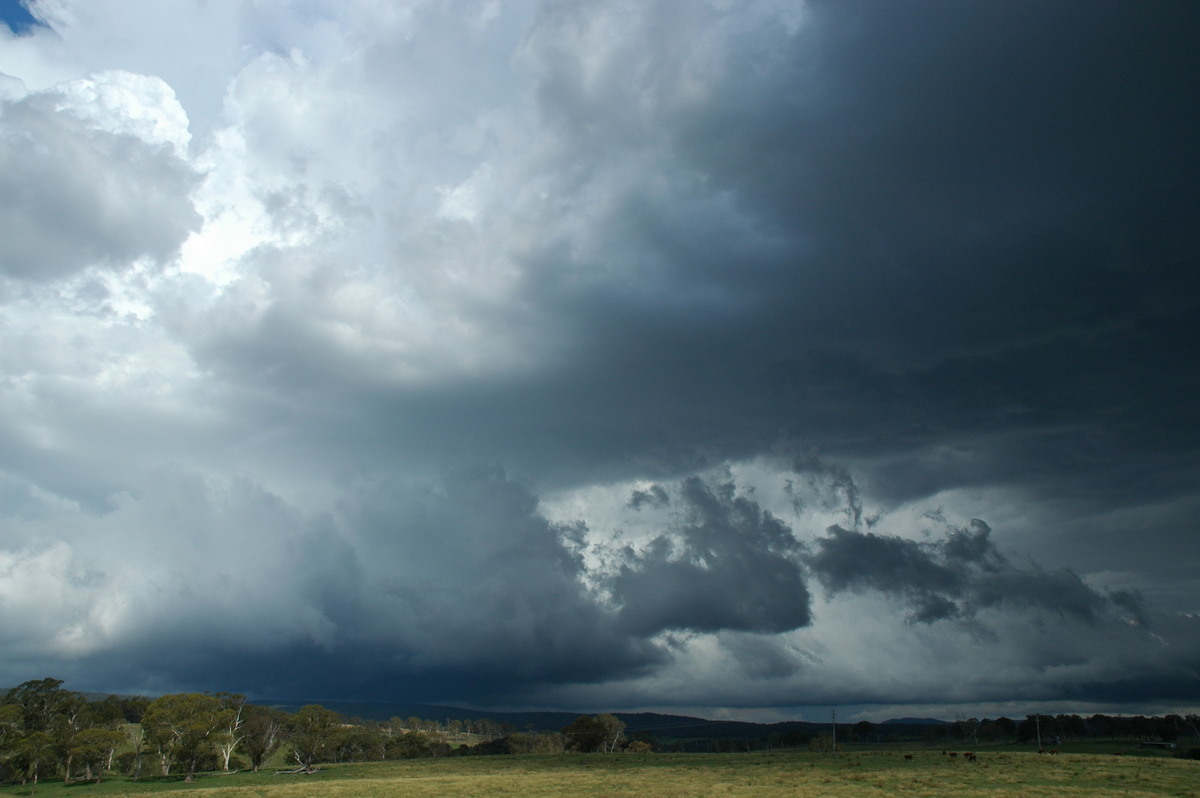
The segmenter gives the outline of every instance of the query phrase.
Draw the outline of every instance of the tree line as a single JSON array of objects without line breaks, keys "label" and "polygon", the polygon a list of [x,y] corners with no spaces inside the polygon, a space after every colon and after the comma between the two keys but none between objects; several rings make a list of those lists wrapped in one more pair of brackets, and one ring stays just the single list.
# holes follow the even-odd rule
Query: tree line
[{"label": "tree line", "polygon": [[1200,718],[1194,714],[1184,715],[1172,714],[1148,717],[1140,715],[1122,716],[1095,714],[1086,717],[1076,714],[1032,714],[1019,721],[1003,717],[995,719],[959,718],[945,729],[947,738],[976,742],[985,741],[998,741],[1035,742],[1039,739],[1075,740],[1102,739],[1173,742],[1183,738],[1200,737]]},{"label": "tree line", "polygon": [[35,790],[39,779],[60,776],[64,781],[87,780],[99,782],[106,773],[121,773],[135,780],[151,776],[181,776],[190,782],[198,772],[258,770],[269,761],[284,761],[286,772],[312,772],[318,763],[349,762],[470,754],[509,753],[613,752],[625,747],[624,723],[611,715],[582,716],[558,733],[519,732],[492,719],[438,721],[415,718],[374,721],[347,718],[318,704],[310,704],[292,713],[248,702],[242,694],[177,693],[156,697],[110,695],[96,699],[63,688],[61,679],[30,680],[8,691],[0,701],[0,783],[32,783]]}]

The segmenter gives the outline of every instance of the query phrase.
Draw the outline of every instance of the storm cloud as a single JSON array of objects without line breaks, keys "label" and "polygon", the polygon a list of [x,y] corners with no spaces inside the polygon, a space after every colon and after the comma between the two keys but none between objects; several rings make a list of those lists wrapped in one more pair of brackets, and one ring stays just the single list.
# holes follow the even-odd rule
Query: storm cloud
[{"label": "storm cloud", "polygon": [[1094,623],[1102,608],[1123,608],[1138,615],[1138,601],[1134,595],[1126,592],[1110,599],[1101,595],[1068,569],[1048,573],[1032,564],[1021,567],[999,553],[989,538],[991,529],[983,522],[973,518],[969,528],[952,530],[941,542],[927,543],[831,526],[826,536],[818,540],[816,551],[808,563],[829,591],[873,589],[906,599],[911,607],[910,620],[927,623],[945,619],[973,618],[980,609],[1008,605],[1025,608],[1036,608]]},{"label": "storm cloud", "polygon": [[686,505],[682,527],[672,533],[656,536],[638,550],[626,549],[619,571],[607,585],[619,608],[618,621],[622,628],[642,636],[670,629],[686,629],[698,631],[738,630],[760,632],[784,632],[810,623],[810,598],[798,558],[799,546],[790,529],[747,497],[735,495],[735,486],[728,482],[712,487],[697,477],[689,477],[680,486],[680,501]]},{"label": "storm cloud", "polygon": [[778,716],[836,702],[868,716],[944,712],[985,705],[1185,710],[1200,705],[1198,377],[1191,342],[1200,338],[1198,125],[1193,64],[1200,10],[1187,4],[778,2],[672,3],[457,0],[445,3],[127,3],[30,2],[0,30],[0,684],[53,675],[82,690],[221,689],[275,697],[388,699],[596,710],[674,707]]}]

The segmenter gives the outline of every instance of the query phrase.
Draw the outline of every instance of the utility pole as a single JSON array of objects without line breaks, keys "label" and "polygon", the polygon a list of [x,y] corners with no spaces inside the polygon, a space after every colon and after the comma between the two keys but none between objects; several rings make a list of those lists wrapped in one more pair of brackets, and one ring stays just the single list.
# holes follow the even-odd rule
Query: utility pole
[{"label": "utility pole", "polygon": [[832,749],[835,754],[836,752],[836,708],[831,710],[832,728]]},{"label": "utility pole", "polygon": [[1040,753],[1043,747],[1040,732],[1040,712],[1035,715],[1035,724],[1037,732],[1037,739],[1038,749]]}]

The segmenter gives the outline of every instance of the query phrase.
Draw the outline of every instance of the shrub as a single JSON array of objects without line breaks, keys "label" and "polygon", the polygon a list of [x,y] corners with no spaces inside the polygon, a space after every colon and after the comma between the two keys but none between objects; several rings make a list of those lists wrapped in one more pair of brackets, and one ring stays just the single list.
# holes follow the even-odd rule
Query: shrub
[{"label": "shrub", "polygon": [[828,735],[822,734],[810,740],[808,746],[809,750],[822,753],[829,753],[835,750],[833,739]]}]

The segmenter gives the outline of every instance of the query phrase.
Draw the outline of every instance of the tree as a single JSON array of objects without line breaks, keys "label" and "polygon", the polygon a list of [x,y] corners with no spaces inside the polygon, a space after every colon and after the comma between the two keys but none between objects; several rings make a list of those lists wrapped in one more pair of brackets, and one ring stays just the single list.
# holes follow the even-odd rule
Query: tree
[{"label": "tree", "polygon": [[[20,707],[16,705],[0,705],[0,765],[6,766],[14,760],[18,757],[24,733],[24,716]],[[0,770],[0,778],[4,777],[6,768]]]},{"label": "tree", "polygon": [[64,782],[69,783],[72,776],[72,767],[76,752],[74,741],[76,735],[91,726],[91,707],[82,694],[62,690],[57,705],[57,710],[50,718],[50,725],[47,730],[53,739],[64,768]]},{"label": "tree", "polygon": [[22,741],[20,752],[20,757],[24,763],[27,776],[32,782],[31,795],[35,793],[39,775],[44,766],[54,763],[57,759],[54,741],[45,731],[33,731],[26,735]]},{"label": "tree", "polygon": [[71,744],[74,735],[86,725],[90,707],[81,694],[61,689],[62,680],[51,678],[27,681],[9,690],[2,703],[20,707],[26,732],[40,731],[49,735],[53,741],[56,752],[64,764],[65,780],[70,781],[73,752]]},{"label": "tree", "polygon": [[215,696],[221,703],[222,708],[230,713],[227,725],[217,737],[217,747],[222,757],[222,764],[224,772],[229,772],[232,753],[242,740],[241,730],[244,722],[243,713],[245,705],[245,696],[239,694],[219,693]]},{"label": "tree", "polygon": [[375,760],[383,760],[386,756],[387,744],[390,738],[377,729],[361,725],[338,728],[333,735],[331,744],[335,759],[339,762],[361,762]]},{"label": "tree", "polygon": [[256,771],[279,747],[286,717],[284,713],[270,708],[247,704],[244,709],[244,718],[241,730],[241,751],[249,758],[252,769]]},{"label": "tree", "polygon": [[607,713],[596,716],[596,720],[604,731],[604,738],[601,744],[601,751],[608,753],[614,753],[624,739],[624,731],[627,725],[612,714]]},{"label": "tree", "polygon": [[833,740],[830,735],[823,733],[809,740],[808,748],[812,751],[822,753],[831,753],[835,751]]},{"label": "tree", "polygon": [[96,728],[86,728],[75,734],[71,742],[72,753],[74,760],[86,767],[86,778],[90,780],[94,772],[96,783],[100,783],[103,771],[110,767],[112,758],[117,748],[125,742],[125,735],[118,731]]},{"label": "tree", "polygon": [[129,767],[127,772],[135,783],[140,778],[146,739],[145,729],[140,722],[136,724],[130,724],[125,727],[125,731],[131,750],[122,756],[128,758]]},{"label": "tree", "polygon": [[1018,733],[1018,726],[1017,722],[1005,716],[1001,716],[995,720],[994,725],[996,738],[1003,740],[1011,740],[1016,738]]},{"label": "tree", "polygon": [[972,717],[968,718],[960,713],[952,725],[954,735],[957,739],[964,740],[970,738],[975,745],[979,745],[979,732],[981,723],[978,718]]},{"label": "tree", "polygon": [[122,699],[115,695],[109,695],[101,699],[91,701],[90,705],[92,722],[112,728],[115,728],[126,721]]},{"label": "tree", "polygon": [[334,732],[340,727],[340,717],[336,712],[315,704],[302,707],[289,719],[288,730],[294,758],[305,772],[313,772],[313,762],[318,760],[330,747]]},{"label": "tree", "polygon": [[70,700],[79,695],[62,689],[62,680],[50,678],[27,681],[9,690],[2,703],[21,707],[24,718],[24,728],[29,731],[47,731],[53,726],[56,716],[62,713]]},{"label": "tree", "polygon": [[142,724],[150,741],[157,746],[164,776],[168,774],[175,763],[186,763],[189,768],[185,781],[192,782],[201,757],[214,752],[218,734],[227,727],[233,712],[223,707],[219,699],[212,696],[192,693],[166,695],[154,700],[147,709]]},{"label": "tree", "polygon": [[601,750],[607,738],[607,731],[596,718],[589,716],[580,716],[562,730],[565,740],[566,748],[570,750],[588,753]]}]

